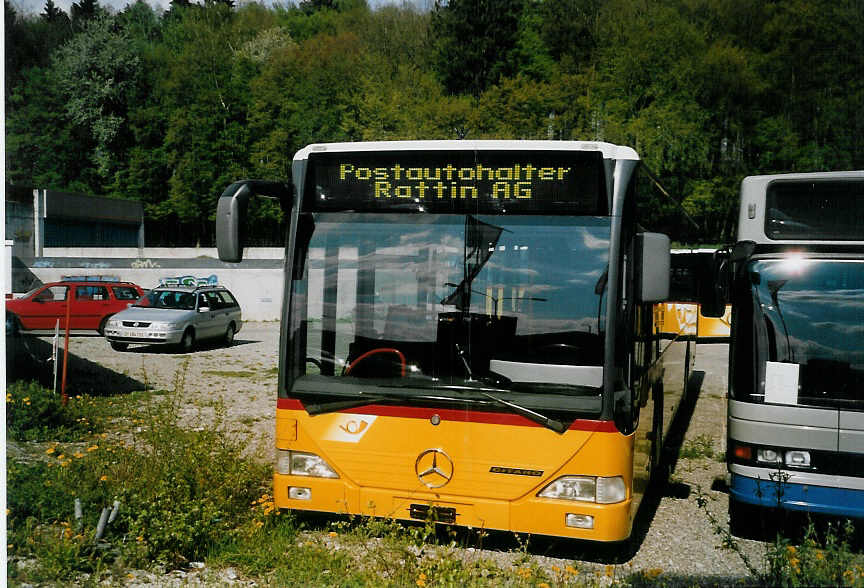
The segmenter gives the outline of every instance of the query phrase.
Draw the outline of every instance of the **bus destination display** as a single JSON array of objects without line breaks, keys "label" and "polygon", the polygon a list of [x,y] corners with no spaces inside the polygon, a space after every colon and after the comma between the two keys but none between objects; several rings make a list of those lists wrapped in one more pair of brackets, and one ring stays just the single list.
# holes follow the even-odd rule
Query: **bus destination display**
[{"label": "bus destination display", "polygon": [[436,212],[489,212],[536,213],[549,212],[605,215],[606,197],[602,155],[594,152],[521,152],[507,151],[485,152],[400,151],[367,153],[318,153],[310,155],[304,209],[309,210],[361,210]]}]

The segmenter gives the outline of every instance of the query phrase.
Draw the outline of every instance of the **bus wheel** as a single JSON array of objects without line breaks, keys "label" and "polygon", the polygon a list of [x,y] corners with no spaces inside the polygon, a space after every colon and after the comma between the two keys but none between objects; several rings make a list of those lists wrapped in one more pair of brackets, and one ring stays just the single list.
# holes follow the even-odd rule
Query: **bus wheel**
[{"label": "bus wheel", "polygon": [[762,509],[756,506],[736,501],[730,498],[729,503],[729,529],[731,534],[738,537],[755,539],[759,537],[760,522],[765,514]]}]

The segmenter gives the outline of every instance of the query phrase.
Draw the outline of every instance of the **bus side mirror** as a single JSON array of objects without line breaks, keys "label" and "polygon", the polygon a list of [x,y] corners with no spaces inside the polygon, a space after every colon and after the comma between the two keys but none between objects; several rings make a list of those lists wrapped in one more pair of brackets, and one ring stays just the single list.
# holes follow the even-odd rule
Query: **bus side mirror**
[{"label": "bus side mirror", "polygon": [[652,303],[665,301],[669,298],[671,260],[670,241],[667,235],[659,233],[650,233],[646,232],[637,234],[635,251],[637,276],[636,283],[636,296],[640,302]]},{"label": "bus side mirror", "polygon": [[743,268],[755,249],[755,241],[740,241],[733,246],[718,250],[714,253],[707,277],[703,276],[701,282],[704,286],[699,295],[700,311],[703,316],[711,318],[719,318],[725,316],[726,306],[730,297],[730,290],[735,272]]},{"label": "bus side mirror", "polygon": [[245,239],[248,205],[252,195],[258,195],[266,197],[279,198],[283,211],[289,210],[292,204],[291,188],[285,183],[255,180],[243,180],[232,184],[223,192],[217,203],[216,226],[216,237],[219,260],[229,262],[238,262],[242,261]]}]

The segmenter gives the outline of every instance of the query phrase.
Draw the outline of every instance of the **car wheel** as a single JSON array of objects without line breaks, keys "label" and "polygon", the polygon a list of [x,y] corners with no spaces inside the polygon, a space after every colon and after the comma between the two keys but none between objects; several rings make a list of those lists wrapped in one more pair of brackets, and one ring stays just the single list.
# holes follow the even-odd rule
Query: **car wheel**
[{"label": "car wheel", "polygon": [[181,352],[186,353],[190,352],[194,349],[195,345],[195,335],[193,329],[187,328],[183,335],[179,345]]},{"label": "car wheel", "polygon": [[224,342],[226,347],[230,347],[233,345],[235,336],[235,327],[232,322],[227,328],[224,338]]},{"label": "car wheel", "polygon": [[114,315],[108,315],[102,319],[99,325],[97,330],[100,336],[105,336],[105,328],[109,319]]},{"label": "car wheel", "polygon": [[109,342],[112,349],[116,351],[124,351],[128,348],[128,344],[127,343],[111,341],[112,342]]}]

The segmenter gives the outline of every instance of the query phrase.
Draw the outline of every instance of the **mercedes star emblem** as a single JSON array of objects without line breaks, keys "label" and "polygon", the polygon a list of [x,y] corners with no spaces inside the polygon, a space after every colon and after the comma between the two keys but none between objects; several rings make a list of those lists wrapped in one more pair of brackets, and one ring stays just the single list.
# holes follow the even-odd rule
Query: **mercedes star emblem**
[{"label": "mercedes star emblem", "polygon": [[452,478],[454,474],[454,464],[452,459],[443,451],[439,449],[427,449],[420,454],[417,459],[415,465],[415,469],[418,478],[422,484],[431,489],[439,488],[445,486]]}]

